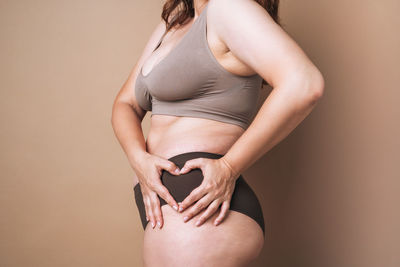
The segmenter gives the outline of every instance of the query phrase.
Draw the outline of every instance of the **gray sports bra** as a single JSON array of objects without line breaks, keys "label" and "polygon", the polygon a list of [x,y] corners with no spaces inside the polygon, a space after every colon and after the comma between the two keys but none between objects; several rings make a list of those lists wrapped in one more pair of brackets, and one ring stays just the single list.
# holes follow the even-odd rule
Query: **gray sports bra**
[{"label": "gray sports bra", "polygon": [[[151,111],[152,115],[157,114],[203,118],[234,124],[247,129],[254,116],[263,78],[257,74],[246,76],[237,75],[230,72],[220,65],[210,50],[206,36],[206,19],[207,3],[202,12],[175,47],[158,63],[152,69],[148,74],[144,76],[141,68],[136,80],[135,95],[138,103],[144,110]],[[160,46],[162,37],[153,52]]]}]

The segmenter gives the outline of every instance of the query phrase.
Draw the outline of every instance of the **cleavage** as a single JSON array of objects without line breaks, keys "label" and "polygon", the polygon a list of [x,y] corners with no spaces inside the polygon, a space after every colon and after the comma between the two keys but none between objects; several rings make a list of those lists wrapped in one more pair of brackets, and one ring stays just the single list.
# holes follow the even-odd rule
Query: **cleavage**
[{"label": "cleavage", "polygon": [[[183,39],[188,34],[192,27],[195,20],[199,19],[198,18],[190,20],[192,21],[181,27],[178,30],[170,31],[166,34],[158,47],[153,52],[144,63],[141,71],[143,76],[148,77],[154,69],[159,64],[176,48],[176,46],[180,44]],[[148,67],[149,63],[151,63],[151,69],[147,71]],[[173,37],[176,40],[169,40]],[[176,37],[173,36],[177,35]]]}]

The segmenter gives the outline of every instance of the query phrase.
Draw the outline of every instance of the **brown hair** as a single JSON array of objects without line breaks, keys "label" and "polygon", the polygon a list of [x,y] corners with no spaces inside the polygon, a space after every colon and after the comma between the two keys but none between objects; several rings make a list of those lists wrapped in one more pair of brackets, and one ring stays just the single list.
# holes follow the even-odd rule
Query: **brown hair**
[{"label": "brown hair", "polygon": [[[175,26],[184,24],[187,19],[194,17],[194,5],[193,0],[167,0],[164,5],[161,16],[164,21],[165,21],[167,29],[165,33]],[[280,19],[278,14],[279,0],[253,0],[261,5],[265,9],[266,9],[269,14],[278,25],[280,25]],[[261,84],[268,84],[264,79]]]}]

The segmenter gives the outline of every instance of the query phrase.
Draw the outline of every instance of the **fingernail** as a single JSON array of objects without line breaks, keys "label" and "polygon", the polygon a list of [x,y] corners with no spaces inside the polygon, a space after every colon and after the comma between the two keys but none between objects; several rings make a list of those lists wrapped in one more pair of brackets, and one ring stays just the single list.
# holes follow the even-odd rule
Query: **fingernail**
[{"label": "fingernail", "polygon": [[160,229],[161,227],[161,222],[159,221],[158,220],[157,224]]},{"label": "fingernail", "polygon": [[183,167],[180,171],[180,172],[184,172],[186,169],[186,167]]},{"label": "fingernail", "polygon": [[185,216],[184,218],[184,222],[186,222],[188,220],[188,216]]},{"label": "fingernail", "polygon": [[183,209],[183,207],[181,205],[179,208],[179,211],[182,211]]},{"label": "fingernail", "polygon": [[151,223],[152,227],[153,229],[155,225],[153,221]]},{"label": "fingernail", "polygon": [[216,227],[218,225],[219,221],[215,221],[214,224]]},{"label": "fingernail", "polygon": [[197,221],[195,225],[198,226],[200,223],[200,221]]},{"label": "fingernail", "polygon": [[175,170],[176,173],[180,173],[180,169],[177,167]]},{"label": "fingernail", "polygon": [[174,204],[173,208],[178,211],[178,207],[175,205]]}]

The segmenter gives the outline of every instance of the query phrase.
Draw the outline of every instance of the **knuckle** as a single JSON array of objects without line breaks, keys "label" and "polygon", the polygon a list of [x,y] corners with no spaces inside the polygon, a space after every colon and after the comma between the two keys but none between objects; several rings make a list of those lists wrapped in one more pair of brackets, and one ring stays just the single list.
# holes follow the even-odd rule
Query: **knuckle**
[{"label": "knuckle", "polygon": [[174,169],[174,166],[175,164],[169,161],[167,164],[167,168],[170,169]]},{"label": "knuckle", "polygon": [[220,197],[220,194],[216,188],[215,190],[212,190],[208,193],[215,199],[216,199]]},{"label": "knuckle", "polygon": [[195,195],[195,191],[192,191],[192,193],[190,193],[187,197],[182,203],[185,205],[187,205],[187,204],[192,202],[192,200]]},{"label": "knuckle", "polygon": [[148,187],[151,189],[155,189],[157,184],[156,185],[155,181],[152,180],[148,182]]},{"label": "knuckle", "polygon": [[160,193],[166,196],[169,195],[169,191],[165,186],[161,186],[159,190]]},{"label": "knuckle", "polygon": [[218,183],[214,180],[213,179],[210,183],[211,187],[215,189],[220,189],[218,190],[222,191],[222,189],[219,185],[218,187]]},{"label": "knuckle", "polygon": [[220,195],[218,196],[223,195],[224,195],[224,192],[222,188],[218,187],[217,187],[215,191],[216,195]]},{"label": "knuckle", "polygon": [[157,205],[156,201],[151,201],[151,205],[150,205],[153,210],[153,212],[156,210],[158,205]]},{"label": "knuckle", "polygon": [[218,209],[218,205],[212,205],[214,206],[210,207],[210,213],[215,213]]},{"label": "knuckle", "polygon": [[154,212],[154,216],[158,218],[161,216],[161,213],[159,209],[155,209]]},{"label": "knuckle", "polygon": [[210,205],[208,211],[209,209],[209,211],[214,213],[218,208],[218,203],[216,202],[214,202],[213,205]]},{"label": "knuckle", "polygon": [[156,194],[161,191],[161,187],[160,183],[156,182],[158,183],[155,182],[153,186],[153,189]]},{"label": "knuckle", "polygon": [[146,198],[146,200],[144,201],[146,209],[150,210],[151,208],[151,202],[150,198]]},{"label": "knuckle", "polygon": [[210,191],[212,189],[212,185],[209,183],[205,183],[204,186],[204,188],[206,191]]},{"label": "knuckle", "polygon": [[157,185],[156,191],[157,195],[161,196],[161,197],[165,198],[166,192],[164,187],[160,185],[158,187]]},{"label": "knuckle", "polygon": [[196,206],[197,206],[197,209],[203,209],[205,207],[205,203],[201,202],[198,202]]},{"label": "knuckle", "polygon": [[207,209],[201,216],[200,218],[204,219],[204,220],[208,218],[210,216],[211,210],[209,209]]}]

